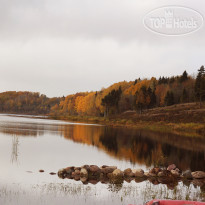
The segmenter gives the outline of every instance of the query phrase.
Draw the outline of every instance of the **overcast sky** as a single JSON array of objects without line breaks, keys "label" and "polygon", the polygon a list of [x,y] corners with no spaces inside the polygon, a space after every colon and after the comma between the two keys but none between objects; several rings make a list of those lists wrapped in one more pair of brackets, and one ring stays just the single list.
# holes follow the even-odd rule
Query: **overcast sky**
[{"label": "overcast sky", "polygon": [[82,91],[100,90],[102,87],[106,87],[115,82],[126,80],[129,81],[138,78],[180,75],[185,69],[190,74],[194,73],[200,66],[205,64],[205,26],[193,33],[181,36],[165,36],[154,33],[145,28],[143,24],[143,18],[150,11],[161,6],[176,5],[185,6],[193,9],[205,15],[205,0],[172,0],[168,1],[164,0],[60,0],[0,0],[0,92],[12,90],[21,90],[36,91],[48,95],[49,97],[66,95]]}]

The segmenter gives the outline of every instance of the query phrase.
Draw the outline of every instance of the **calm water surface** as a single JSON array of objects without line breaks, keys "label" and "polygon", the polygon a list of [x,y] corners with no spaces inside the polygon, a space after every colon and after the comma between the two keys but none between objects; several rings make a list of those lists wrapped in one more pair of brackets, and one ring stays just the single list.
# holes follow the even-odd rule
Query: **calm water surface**
[{"label": "calm water surface", "polygon": [[[200,187],[189,183],[185,184],[181,182],[171,187],[166,185],[159,184],[155,185],[148,181],[137,183],[133,181],[129,183],[125,182],[121,185],[103,184],[99,183],[95,185],[91,184],[83,185],[80,181],[76,181],[67,179],[61,179],[56,175],[50,175],[49,172],[56,172],[61,168],[69,166],[81,166],[85,164],[95,164],[99,166],[105,165],[115,165],[122,170],[126,168],[141,168],[147,170],[155,165],[166,165],[172,163],[176,163],[179,168],[183,170],[190,168],[192,170],[205,170],[205,140],[167,134],[162,134],[145,131],[117,128],[112,128],[93,124],[93,125],[50,120],[46,119],[42,119],[0,115],[0,204],[19,204],[23,205],[30,204],[103,204],[141,204],[153,198],[170,199],[187,199],[205,201],[205,192],[204,187]],[[39,173],[40,168],[46,171],[43,173]]]}]

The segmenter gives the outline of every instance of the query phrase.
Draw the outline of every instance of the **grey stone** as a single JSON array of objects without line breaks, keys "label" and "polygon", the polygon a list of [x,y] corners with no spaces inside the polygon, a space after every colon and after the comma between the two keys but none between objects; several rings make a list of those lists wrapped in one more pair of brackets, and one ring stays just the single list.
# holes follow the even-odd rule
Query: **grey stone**
[{"label": "grey stone", "polygon": [[191,170],[187,170],[183,172],[183,177],[187,179],[192,179],[193,178],[191,172]]},{"label": "grey stone", "polygon": [[82,177],[86,177],[87,178],[88,177],[88,173],[87,169],[83,168],[81,168],[80,175]]},{"label": "grey stone", "polygon": [[179,172],[175,170],[171,170],[171,174],[175,177],[179,177],[180,176]]},{"label": "grey stone", "polygon": [[116,169],[118,168],[115,166],[108,166],[106,167],[101,169],[101,171],[104,175],[105,174],[111,173]]},{"label": "grey stone", "polygon": [[134,177],[135,175],[130,168],[126,169],[124,171],[124,176],[130,177]]},{"label": "grey stone", "polygon": [[133,172],[135,177],[143,177],[144,175],[144,170],[140,169],[133,169],[132,172]]},{"label": "grey stone", "polygon": [[114,178],[115,177],[123,177],[124,175],[124,173],[119,169],[115,169],[112,174]]}]

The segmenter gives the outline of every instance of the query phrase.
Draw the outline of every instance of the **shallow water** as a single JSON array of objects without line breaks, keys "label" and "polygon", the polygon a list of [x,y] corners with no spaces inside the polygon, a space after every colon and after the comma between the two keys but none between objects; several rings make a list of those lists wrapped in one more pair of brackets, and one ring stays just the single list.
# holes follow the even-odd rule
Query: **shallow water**
[{"label": "shallow water", "polygon": [[[129,183],[125,182],[121,185],[104,184],[98,183],[95,185],[91,184],[83,185],[80,181],[76,181],[67,179],[61,179],[56,175],[50,175],[49,172],[56,172],[61,168],[69,166],[81,166],[85,164],[108,165],[115,165],[122,170],[126,168],[142,168],[146,170],[155,165],[164,165],[172,163],[176,163],[179,168],[183,170],[190,168],[193,170],[205,170],[205,141],[201,139],[190,138],[168,134],[162,134],[138,130],[118,128],[113,128],[92,124],[71,123],[46,119],[28,118],[24,116],[12,116],[0,115],[0,160],[1,164],[0,173],[0,204],[19,204],[23,205],[30,204],[134,204],[141,204],[153,198],[170,199],[187,199],[205,201],[204,189],[189,183],[185,185],[181,182],[177,185],[172,187],[160,184],[155,185],[148,181],[137,183],[133,181]],[[43,173],[39,173],[40,168],[46,171]]]}]

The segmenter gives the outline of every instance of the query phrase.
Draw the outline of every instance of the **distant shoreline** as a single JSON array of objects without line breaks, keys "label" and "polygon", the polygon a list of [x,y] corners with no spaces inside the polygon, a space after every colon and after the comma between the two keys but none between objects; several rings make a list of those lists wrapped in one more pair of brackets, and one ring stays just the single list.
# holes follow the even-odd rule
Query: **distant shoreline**
[{"label": "distant shoreline", "polygon": [[109,118],[103,117],[88,116],[78,115],[72,116],[65,114],[60,114],[56,115],[50,114],[43,115],[24,113],[0,113],[0,115],[8,115],[20,117],[24,117],[45,119],[59,120],[82,123],[92,123],[115,127],[131,128],[136,129],[141,129],[159,132],[166,133],[172,133],[189,137],[194,137],[205,138],[205,129],[204,116],[203,118],[205,112],[204,105],[201,107],[195,103],[188,103],[184,104],[180,104],[171,106],[151,109],[147,110],[140,114],[135,111],[128,111],[121,114],[110,116]]},{"label": "distant shoreline", "polygon": [[109,126],[116,127],[143,129],[160,132],[173,133],[181,135],[184,135],[188,137],[198,137],[205,138],[205,123],[203,122],[204,118],[204,114],[205,110],[204,107],[200,108],[196,103],[187,103],[185,104],[181,104],[170,106],[158,108],[151,109],[144,112],[143,114],[139,114],[135,111],[126,112],[118,115],[112,116],[108,118],[103,117],[87,116],[81,116],[59,115],[49,115],[49,118],[58,120],[62,120],[78,122],[86,122],[97,123]]},{"label": "distant shoreline", "polygon": [[49,119],[60,120],[82,123],[95,123],[108,126],[115,127],[131,128],[136,129],[140,129],[153,131],[165,133],[172,133],[189,137],[195,137],[204,138],[205,136],[203,131],[204,127],[204,125],[200,123],[181,123],[179,124],[175,123],[155,122],[141,122],[134,124],[130,123],[124,119],[111,119],[111,120],[104,118],[91,117],[71,116],[66,116],[68,117],[62,116],[55,117],[57,116],[53,117],[49,117]]},{"label": "distant shoreline", "polygon": [[41,115],[27,114],[13,113],[0,113],[0,116],[3,116],[1,115],[6,116],[21,117],[27,118],[31,118],[44,119],[49,119],[49,116],[45,115]]}]

